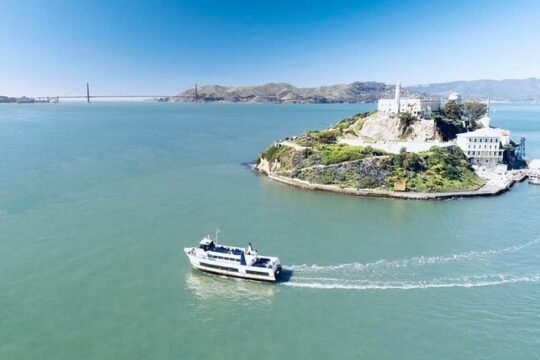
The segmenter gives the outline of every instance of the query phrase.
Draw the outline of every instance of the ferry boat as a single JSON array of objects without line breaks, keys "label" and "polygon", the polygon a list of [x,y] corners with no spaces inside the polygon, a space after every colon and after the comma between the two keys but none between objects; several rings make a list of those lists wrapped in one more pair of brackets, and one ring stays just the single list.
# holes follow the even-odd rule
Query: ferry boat
[{"label": "ferry boat", "polygon": [[216,240],[212,240],[209,236],[205,237],[201,240],[198,248],[194,247],[184,248],[184,251],[193,267],[205,272],[233,277],[254,280],[273,282],[277,281],[282,270],[279,258],[259,255],[257,251],[253,249],[251,243],[245,248],[236,247],[217,244],[217,233]]},{"label": "ferry boat", "polygon": [[532,184],[536,185],[540,185],[540,171],[536,171],[538,172],[531,173],[529,176],[529,183]]}]

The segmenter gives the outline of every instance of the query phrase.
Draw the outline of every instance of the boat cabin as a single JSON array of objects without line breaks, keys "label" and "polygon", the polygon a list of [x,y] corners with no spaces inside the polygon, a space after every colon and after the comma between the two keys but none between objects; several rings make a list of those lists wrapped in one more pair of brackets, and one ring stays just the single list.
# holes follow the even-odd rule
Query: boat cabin
[{"label": "boat cabin", "polygon": [[241,265],[245,265],[265,268],[271,265],[271,258],[259,256],[256,250],[252,246],[250,242],[248,247],[244,249],[220,245],[216,244],[214,240],[207,237],[200,241],[199,248],[205,252],[208,259],[216,261],[222,261],[238,263]]},{"label": "boat cabin", "polygon": [[205,238],[200,241],[200,246],[198,247],[204,251],[213,251],[215,247],[215,245],[214,241],[208,238]]}]

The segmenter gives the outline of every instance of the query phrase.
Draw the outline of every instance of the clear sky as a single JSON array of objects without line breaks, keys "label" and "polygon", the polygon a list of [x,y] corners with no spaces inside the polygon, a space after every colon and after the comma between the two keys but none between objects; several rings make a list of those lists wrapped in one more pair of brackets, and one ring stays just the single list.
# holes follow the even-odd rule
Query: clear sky
[{"label": "clear sky", "polygon": [[540,0],[492,1],[459,0],[447,1],[346,1],[282,1],[278,0],[258,1],[135,1],[92,0],[38,1],[0,0],[0,94],[16,96],[62,95],[83,93],[86,81],[90,82],[94,94],[174,94],[196,84],[252,85],[270,82],[287,82],[300,86],[315,86],[368,80],[409,84],[460,80],[540,77]]}]

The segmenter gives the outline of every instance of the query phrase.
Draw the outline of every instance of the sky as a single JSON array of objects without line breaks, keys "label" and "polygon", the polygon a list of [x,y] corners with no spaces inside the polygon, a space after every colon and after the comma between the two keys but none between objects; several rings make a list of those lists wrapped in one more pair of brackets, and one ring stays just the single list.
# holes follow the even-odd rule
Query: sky
[{"label": "sky", "polygon": [[540,0],[496,1],[473,0],[351,1],[282,0],[261,1],[170,1],[60,0],[38,1],[0,0],[0,94],[14,96],[47,96],[84,94],[87,81],[94,95],[138,94],[172,95],[198,84],[218,84],[230,86],[256,85],[271,82],[286,82],[299,86],[315,86],[362,81],[401,82],[405,85],[462,80],[540,77]]}]

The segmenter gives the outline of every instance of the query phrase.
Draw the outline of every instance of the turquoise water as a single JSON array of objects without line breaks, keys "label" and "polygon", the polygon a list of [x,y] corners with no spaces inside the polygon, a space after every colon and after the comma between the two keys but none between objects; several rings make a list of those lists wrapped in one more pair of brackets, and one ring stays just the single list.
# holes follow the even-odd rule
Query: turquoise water
[{"label": "turquoise water", "polygon": [[[59,359],[224,359],[300,359],[307,358],[358,359],[464,359],[530,359],[540,357],[540,188],[523,183],[501,197],[431,202],[360,198],[290,188],[257,175],[244,166],[273,140],[323,126],[373,105],[228,105],[121,103],[0,105],[0,359]],[[223,242],[244,246],[249,240],[263,253],[277,255],[294,271],[290,281],[276,286],[213,277],[192,271],[181,251],[219,226]],[[527,135],[527,153],[540,158],[540,106],[495,104],[492,123],[510,129],[514,139]]]}]

